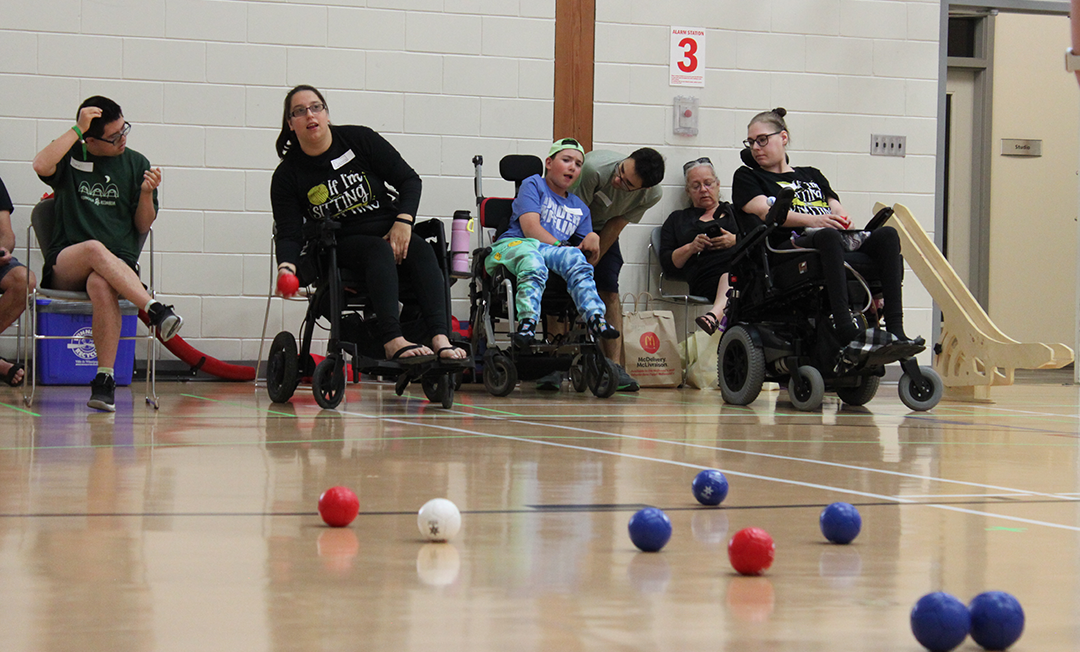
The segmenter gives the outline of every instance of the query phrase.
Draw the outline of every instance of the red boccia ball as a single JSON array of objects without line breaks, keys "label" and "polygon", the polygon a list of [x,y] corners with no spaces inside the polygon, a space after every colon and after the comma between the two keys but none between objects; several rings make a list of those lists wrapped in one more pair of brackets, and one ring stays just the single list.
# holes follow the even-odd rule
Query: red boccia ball
[{"label": "red boccia ball", "polygon": [[735,571],[743,575],[760,575],[771,566],[775,556],[775,544],[770,535],[763,529],[752,527],[738,531],[731,539],[728,546],[729,559]]},{"label": "red boccia ball", "polygon": [[277,285],[279,292],[286,297],[290,297],[296,294],[299,289],[299,282],[297,276],[288,272],[279,275]]},{"label": "red boccia ball", "polygon": [[325,491],[320,497],[318,503],[318,510],[325,523],[332,527],[344,527],[349,525],[357,516],[359,509],[359,502],[355,493],[347,487],[336,486]]}]

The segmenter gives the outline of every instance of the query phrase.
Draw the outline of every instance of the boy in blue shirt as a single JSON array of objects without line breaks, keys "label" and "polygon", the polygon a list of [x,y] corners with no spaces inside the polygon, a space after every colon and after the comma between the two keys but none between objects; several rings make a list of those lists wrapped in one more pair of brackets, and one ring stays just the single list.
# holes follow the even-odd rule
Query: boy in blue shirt
[{"label": "boy in blue shirt", "polygon": [[[592,335],[606,339],[616,339],[620,334],[604,320],[605,305],[598,296],[593,276],[593,264],[599,255],[599,236],[593,231],[589,209],[582,200],[568,191],[580,174],[585,152],[575,139],[565,138],[554,142],[545,163],[546,176],[533,175],[523,182],[514,201],[510,226],[494,244],[484,267],[492,274],[501,264],[518,279],[515,307],[520,326],[514,336],[515,343],[526,346],[534,339],[542,296],[550,269],[564,278],[572,298]],[[577,246],[569,246],[568,242],[574,237],[582,239]]]}]

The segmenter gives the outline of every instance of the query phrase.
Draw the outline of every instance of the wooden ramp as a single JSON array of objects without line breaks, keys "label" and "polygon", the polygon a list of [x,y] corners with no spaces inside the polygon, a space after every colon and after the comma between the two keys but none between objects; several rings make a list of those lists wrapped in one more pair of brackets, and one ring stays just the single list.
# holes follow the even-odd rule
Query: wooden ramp
[{"label": "wooden ramp", "polygon": [[[934,368],[941,376],[946,388],[946,397],[961,400],[989,400],[989,390],[993,385],[1013,385],[1015,369],[1058,369],[1074,361],[1074,351],[1064,344],[1024,343],[1010,338],[998,329],[906,206],[896,203],[893,216],[887,223],[896,229],[900,237],[903,256],[940,308],[943,315],[940,344],[941,352],[935,357]],[[875,213],[885,206],[879,203],[874,208]]]}]

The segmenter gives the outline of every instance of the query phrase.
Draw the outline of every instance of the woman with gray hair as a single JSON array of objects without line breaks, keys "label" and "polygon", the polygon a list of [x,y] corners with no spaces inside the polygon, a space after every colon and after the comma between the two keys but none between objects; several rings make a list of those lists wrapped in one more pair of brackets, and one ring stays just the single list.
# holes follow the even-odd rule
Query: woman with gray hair
[{"label": "woman with gray hair", "polygon": [[663,269],[670,274],[679,269],[687,279],[690,293],[708,298],[714,302],[709,311],[696,319],[698,326],[709,335],[724,330],[726,323],[724,312],[727,304],[728,272],[736,239],[737,227],[732,206],[719,198],[720,184],[711,161],[706,156],[684,164],[685,191],[692,205],[684,209],[672,212],[662,226],[659,258]]}]

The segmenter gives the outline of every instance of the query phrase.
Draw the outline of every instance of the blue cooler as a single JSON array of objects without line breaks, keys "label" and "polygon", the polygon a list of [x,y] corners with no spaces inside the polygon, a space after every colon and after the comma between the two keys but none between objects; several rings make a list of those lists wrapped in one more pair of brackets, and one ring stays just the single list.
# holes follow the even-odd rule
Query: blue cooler
[{"label": "blue cooler", "polygon": [[[36,351],[38,383],[46,385],[88,385],[96,375],[98,362],[94,342],[89,337],[92,331],[92,304],[54,299],[37,298],[38,334],[46,336],[62,336],[62,339],[36,340]],[[114,377],[117,385],[130,385],[133,377],[135,341],[120,339],[114,369]],[[136,335],[138,309],[132,302],[121,300],[120,305],[122,320],[121,337],[131,337]]]}]

